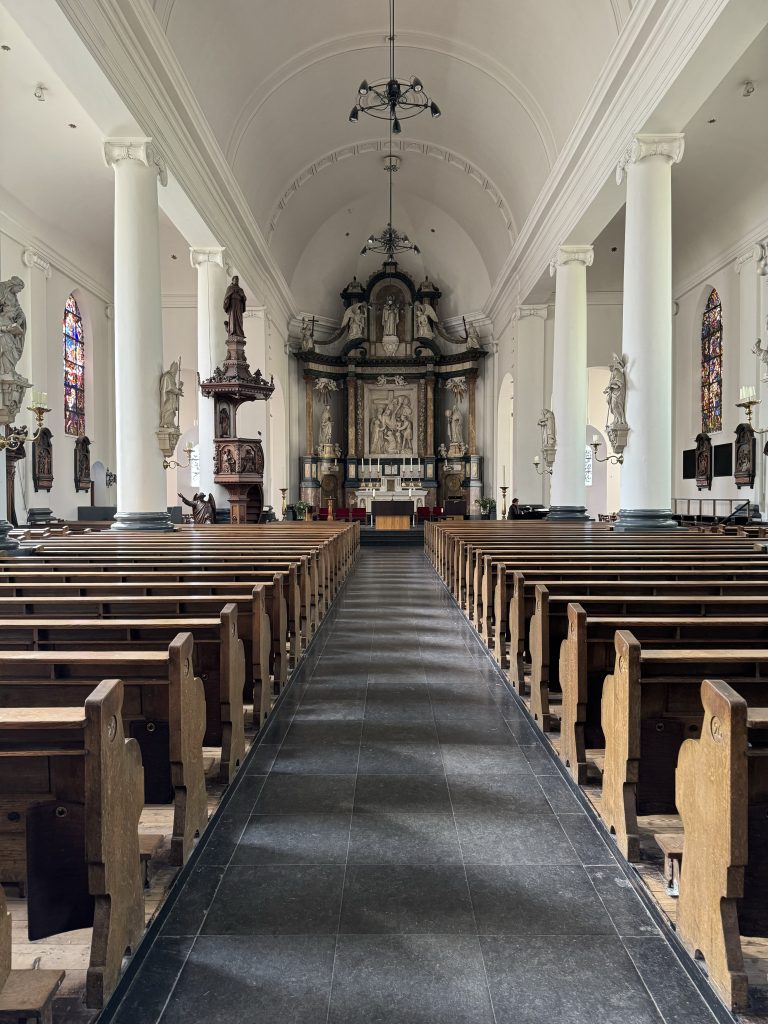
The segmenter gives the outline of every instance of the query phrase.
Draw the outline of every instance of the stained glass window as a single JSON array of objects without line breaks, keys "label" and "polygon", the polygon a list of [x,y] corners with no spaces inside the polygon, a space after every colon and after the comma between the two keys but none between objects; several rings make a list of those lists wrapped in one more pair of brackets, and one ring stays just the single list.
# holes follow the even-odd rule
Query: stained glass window
[{"label": "stained glass window", "polygon": [[701,392],[702,432],[709,433],[722,430],[722,314],[721,303],[717,292],[714,288],[710,293],[702,320],[701,337]]},{"label": "stained glass window", "polygon": [[70,295],[66,303],[63,324],[64,362],[64,399],[65,433],[76,436],[85,433],[84,376],[85,367],[83,323],[75,297]]}]

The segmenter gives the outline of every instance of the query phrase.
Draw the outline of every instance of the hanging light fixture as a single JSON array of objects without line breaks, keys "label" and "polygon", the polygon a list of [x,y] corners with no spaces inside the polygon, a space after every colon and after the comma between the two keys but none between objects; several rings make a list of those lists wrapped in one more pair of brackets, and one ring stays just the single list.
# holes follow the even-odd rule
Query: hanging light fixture
[{"label": "hanging light fixture", "polygon": [[422,82],[416,75],[407,80],[397,78],[395,72],[395,56],[394,0],[389,0],[390,18],[389,48],[390,52],[390,70],[388,79],[370,83],[365,79],[360,84],[356,101],[349,115],[349,121],[354,124],[358,123],[360,112],[377,118],[390,120],[392,132],[398,136],[402,130],[401,121],[428,110],[433,118],[441,117],[441,109],[426,93]]},{"label": "hanging light fixture", "polygon": [[394,263],[396,255],[407,252],[420,253],[418,245],[410,240],[406,234],[399,231],[393,226],[393,174],[398,170],[399,162],[392,154],[392,137],[394,130],[395,119],[390,116],[389,145],[389,151],[385,166],[389,181],[389,218],[386,226],[380,235],[371,235],[361,250],[361,255],[375,253],[385,255],[385,263]]}]

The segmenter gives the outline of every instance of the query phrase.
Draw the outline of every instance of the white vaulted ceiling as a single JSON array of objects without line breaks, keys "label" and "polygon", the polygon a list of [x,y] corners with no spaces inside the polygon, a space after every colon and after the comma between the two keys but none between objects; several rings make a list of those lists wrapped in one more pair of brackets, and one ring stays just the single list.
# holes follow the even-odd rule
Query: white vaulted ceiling
[{"label": "white vaulted ceiling", "polygon": [[[386,124],[363,116],[356,126],[346,120],[360,81],[387,77],[387,0],[337,0],[309,3],[292,0],[153,0],[154,10],[300,308],[318,308],[311,262],[322,259],[316,275],[337,291],[357,267],[360,246],[369,233],[381,229],[387,178],[380,167]],[[630,0],[419,0],[396,5],[396,72],[401,79],[417,73],[444,113],[438,121],[422,115],[405,123],[400,142],[403,164],[396,177],[395,222],[417,231],[425,268],[448,287],[462,274],[462,308],[480,308],[588,96],[630,10]]]}]

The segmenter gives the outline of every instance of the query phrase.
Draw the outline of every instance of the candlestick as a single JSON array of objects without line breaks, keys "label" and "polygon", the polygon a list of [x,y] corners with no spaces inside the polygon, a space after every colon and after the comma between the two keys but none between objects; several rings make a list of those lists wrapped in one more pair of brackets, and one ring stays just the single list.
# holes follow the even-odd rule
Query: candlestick
[{"label": "candlestick", "polygon": [[505,465],[503,465],[502,470],[502,484],[506,486],[506,469]]}]

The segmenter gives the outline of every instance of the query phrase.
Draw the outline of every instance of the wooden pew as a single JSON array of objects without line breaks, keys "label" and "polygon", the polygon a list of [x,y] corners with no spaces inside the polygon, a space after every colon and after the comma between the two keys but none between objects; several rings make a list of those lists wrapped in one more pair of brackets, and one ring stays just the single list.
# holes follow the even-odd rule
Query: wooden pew
[{"label": "wooden pew", "polygon": [[0,618],[0,650],[55,650],[79,649],[100,650],[166,649],[180,632],[190,632],[194,639],[193,664],[204,685],[206,714],[205,746],[221,746],[219,780],[227,784],[233,779],[245,754],[244,712],[243,701],[246,679],[244,647],[238,633],[238,608],[233,602],[222,607],[219,617],[186,617],[117,619],[36,617],[28,612],[22,619]]},{"label": "wooden pew", "polygon": [[615,635],[618,630],[629,630],[643,646],[664,648],[677,647],[716,648],[731,644],[740,648],[768,647],[768,595],[763,600],[705,597],[672,600],[665,598],[627,599],[618,603],[609,599],[592,599],[587,606],[598,614],[589,613],[578,601],[567,604],[567,634],[561,645],[559,660],[559,678],[562,694],[558,747],[560,756],[579,785],[586,783],[588,775],[588,749],[605,749],[601,721],[602,682],[615,663]]},{"label": "wooden pew", "polygon": [[768,649],[644,649],[629,631],[617,631],[615,638],[615,663],[613,673],[606,677],[603,685],[601,717],[606,746],[601,798],[601,815],[627,860],[638,860],[640,851],[637,814],[674,813],[674,771],[683,739],[699,737],[703,716],[699,695],[702,672],[716,671],[728,677],[731,684],[749,704],[759,707],[768,705]]},{"label": "wooden pew", "polygon": [[[80,707],[0,708],[0,787],[4,812],[0,818],[3,854],[0,871],[14,876],[13,857],[29,865],[28,917],[31,940],[74,928],[94,926],[86,983],[86,1006],[100,1009],[118,981],[125,951],[134,950],[145,928],[139,852],[138,825],[143,802],[143,771],[138,743],[123,736],[123,683],[113,680],[98,683]],[[4,965],[9,959],[8,915],[2,915],[0,945]]]},{"label": "wooden pew", "polygon": [[739,935],[768,937],[768,848],[766,844],[766,811],[768,807],[768,707],[752,707],[726,682],[705,680],[701,686],[703,722],[700,738],[686,740],[681,747],[676,772],[676,800],[684,829],[684,846],[676,922],[677,933],[692,955],[703,956],[710,981],[732,1011],[748,1011],[748,985]]},{"label": "wooden pew", "polygon": [[86,697],[107,673],[120,674],[126,692],[122,715],[131,735],[138,740],[144,765],[145,800],[149,803],[174,802],[174,820],[171,841],[171,860],[177,865],[185,862],[208,817],[202,749],[205,726],[205,701],[202,681],[194,674],[192,634],[180,633],[164,651],[100,651],[88,650],[44,651],[0,651],[0,707],[68,706]]}]

